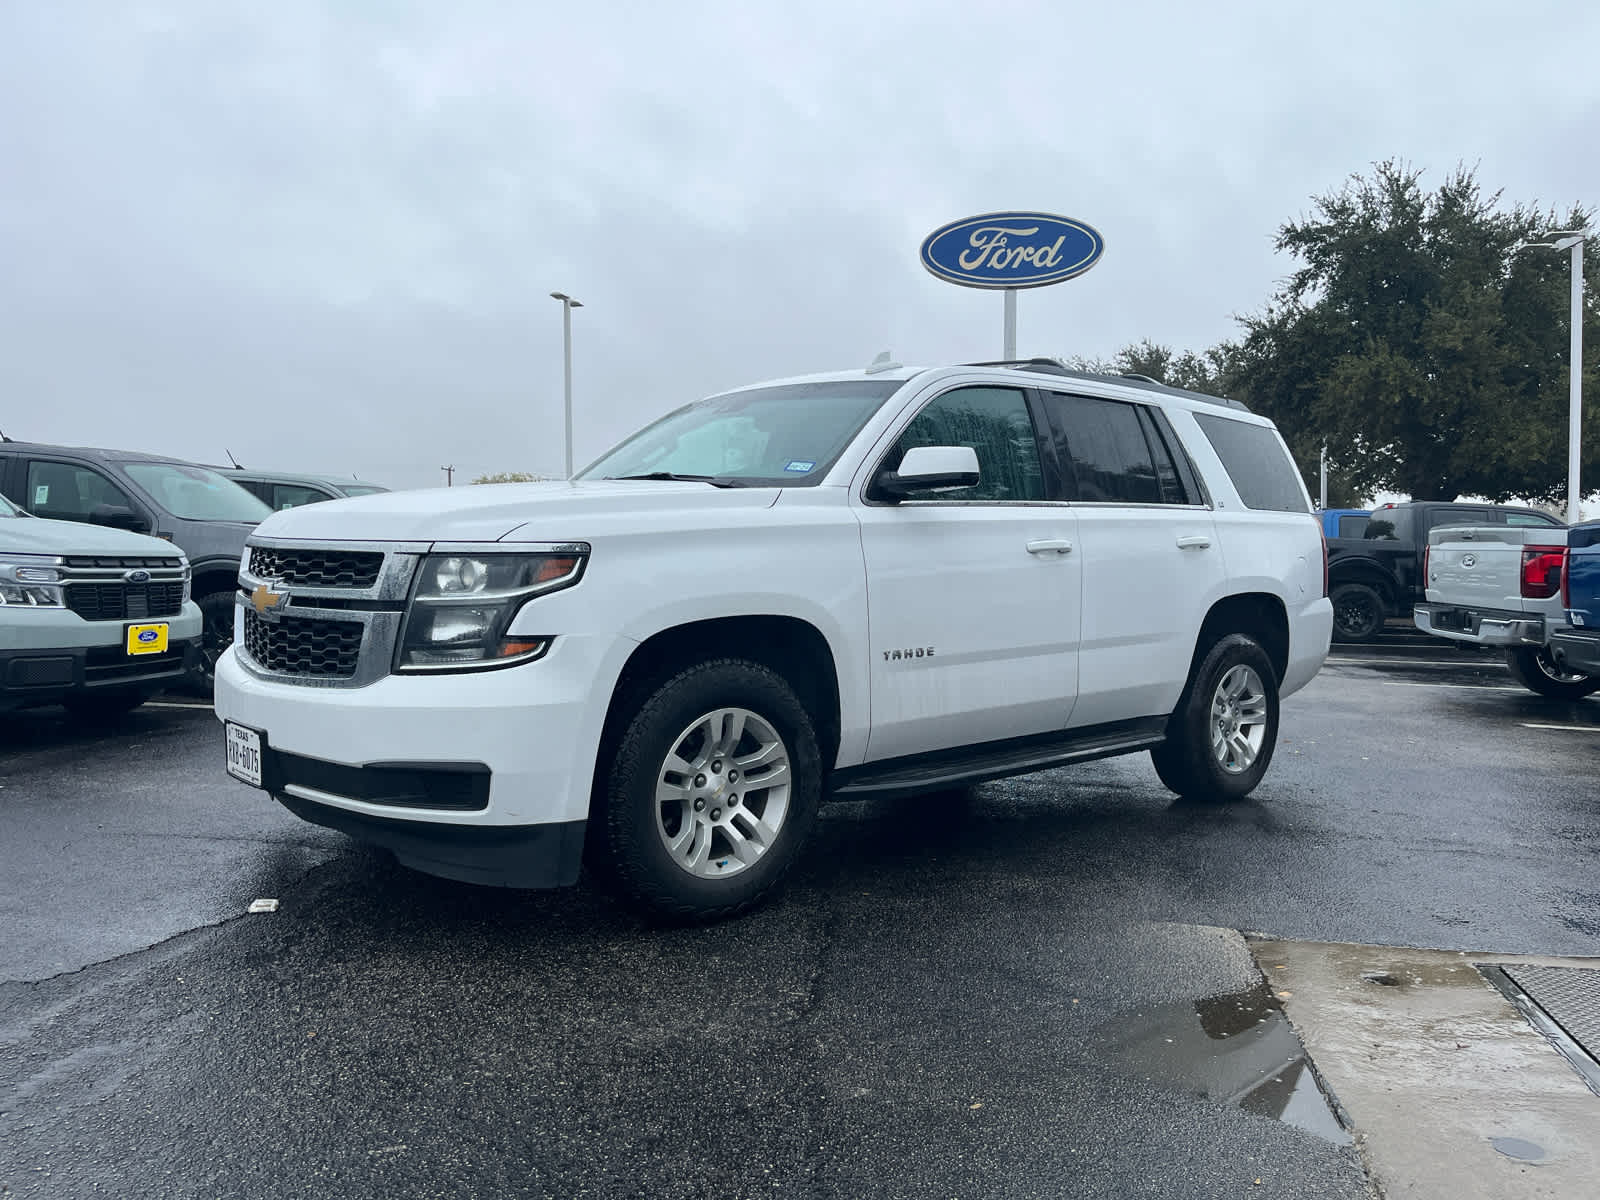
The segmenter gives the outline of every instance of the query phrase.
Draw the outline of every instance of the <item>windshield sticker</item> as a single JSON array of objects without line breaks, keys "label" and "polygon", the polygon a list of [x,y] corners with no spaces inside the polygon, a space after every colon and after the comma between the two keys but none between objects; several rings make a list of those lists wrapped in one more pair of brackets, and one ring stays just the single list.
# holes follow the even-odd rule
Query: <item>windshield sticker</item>
[{"label": "windshield sticker", "polygon": [[785,472],[793,472],[804,473],[809,472],[815,468],[815,461],[796,460],[788,463],[785,468]]},{"label": "windshield sticker", "polygon": [[33,502],[35,506],[43,506],[48,504],[49,484],[42,484],[35,487]]}]

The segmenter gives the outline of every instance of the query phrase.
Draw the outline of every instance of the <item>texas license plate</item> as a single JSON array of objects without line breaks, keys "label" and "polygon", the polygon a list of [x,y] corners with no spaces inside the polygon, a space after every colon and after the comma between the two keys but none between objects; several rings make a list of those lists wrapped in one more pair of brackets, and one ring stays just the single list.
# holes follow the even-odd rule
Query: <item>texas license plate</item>
[{"label": "texas license plate", "polygon": [[255,787],[262,786],[262,758],[261,735],[256,731],[228,721],[225,726],[226,738],[226,769],[231,776]]},{"label": "texas license plate", "polygon": [[163,653],[169,649],[169,625],[164,623],[134,624],[127,627],[126,636],[126,650],[129,655],[139,655]]}]

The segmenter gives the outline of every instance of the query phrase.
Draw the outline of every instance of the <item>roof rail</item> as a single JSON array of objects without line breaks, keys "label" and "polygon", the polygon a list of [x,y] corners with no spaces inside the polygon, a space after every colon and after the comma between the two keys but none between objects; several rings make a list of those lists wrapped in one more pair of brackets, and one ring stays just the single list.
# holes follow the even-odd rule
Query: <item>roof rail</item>
[{"label": "roof rail", "polygon": [[1146,376],[1134,373],[1113,374],[1085,371],[1069,367],[1059,358],[1030,358],[1026,359],[972,362],[961,365],[1003,368],[1041,373],[1089,381],[1102,381],[1172,395],[1176,395],[1222,407],[1248,412],[1249,408],[1241,401],[1170,386]]}]

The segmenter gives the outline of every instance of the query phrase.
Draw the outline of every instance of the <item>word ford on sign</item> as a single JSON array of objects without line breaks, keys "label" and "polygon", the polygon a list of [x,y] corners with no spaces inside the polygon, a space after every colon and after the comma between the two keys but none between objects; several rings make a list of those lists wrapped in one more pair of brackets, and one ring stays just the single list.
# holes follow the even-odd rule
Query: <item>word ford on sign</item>
[{"label": "word ford on sign", "polygon": [[925,268],[942,279],[965,286],[985,288],[1018,288],[1042,286],[1070,279],[1092,267],[1103,251],[1103,238],[1090,227],[1072,219],[1041,213],[1008,212],[987,214],[950,223],[930,234],[921,247],[921,259]]}]

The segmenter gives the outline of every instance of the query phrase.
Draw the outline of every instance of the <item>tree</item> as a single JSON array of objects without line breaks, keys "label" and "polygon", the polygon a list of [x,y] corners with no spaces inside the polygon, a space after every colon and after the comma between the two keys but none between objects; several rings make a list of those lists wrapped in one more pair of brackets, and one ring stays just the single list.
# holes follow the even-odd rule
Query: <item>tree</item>
[{"label": "tree", "polygon": [[1147,338],[1120,350],[1109,360],[1090,359],[1079,356],[1064,358],[1065,362],[1075,369],[1110,375],[1140,375],[1168,385],[1211,394],[1220,394],[1228,368],[1228,358],[1231,348],[1225,345],[1197,354],[1190,351],[1175,353],[1170,347],[1156,343]]},{"label": "tree", "polygon": [[522,482],[544,481],[547,477],[523,472],[501,472],[475,477],[471,482],[475,484],[515,483]]},{"label": "tree", "polygon": [[[1325,443],[1341,489],[1364,495],[1387,489],[1425,500],[1475,495],[1501,500],[1517,496],[1549,501],[1566,496],[1569,260],[1549,250],[1520,248],[1553,230],[1587,225],[1589,211],[1575,207],[1565,219],[1519,206],[1501,209],[1499,193],[1484,198],[1471,170],[1459,167],[1432,194],[1422,191],[1419,172],[1391,159],[1316,201],[1311,216],[1282,225],[1275,244],[1302,262],[1261,313],[1243,318],[1243,342],[1213,351],[1233,392],[1279,425],[1314,491],[1319,451]],[[1585,391],[1594,394],[1600,322],[1592,286],[1585,297]],[[1593,482],[1600,467],[1600,421],[1589,420],[1583,444],[1583,476]],[[1592,281],[1600,260],[1591,242],[1584,270]]]}]

